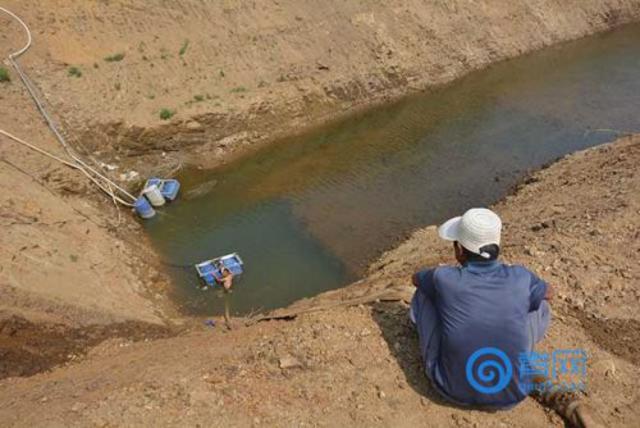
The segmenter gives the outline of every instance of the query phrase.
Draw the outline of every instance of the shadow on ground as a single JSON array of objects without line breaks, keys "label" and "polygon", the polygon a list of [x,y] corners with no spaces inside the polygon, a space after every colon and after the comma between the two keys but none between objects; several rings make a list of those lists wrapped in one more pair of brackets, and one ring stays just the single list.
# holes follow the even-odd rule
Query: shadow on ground
[{"label": "shadow on ground", "polygon": [[407,382],[417,393],[438,404],[451,407],[458,407],[441,398],[425,375],[422,360],[420,354],[417,332],[408,317],[408,307],[405,303],[401,302],[382,302],[373,304],[372,311],[372,317],[379,327],[390,350],[403,372]]}]

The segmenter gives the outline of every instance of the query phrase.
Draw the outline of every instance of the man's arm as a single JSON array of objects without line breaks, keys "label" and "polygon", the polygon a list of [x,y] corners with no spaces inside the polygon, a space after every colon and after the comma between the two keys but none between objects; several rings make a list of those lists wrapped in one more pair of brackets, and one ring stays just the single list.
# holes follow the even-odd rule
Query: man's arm
[{"label": "man's arm", "polygon": [[424,293],[428,298],[435,299],[435,278],[434,280],[435,272],[435,268],[416,272],[412,277],[412,283],[416,288]]},{"label": "man's arm", "polygon": [[538,310],[543,300],[550,300],[553,295],[552,287],[545,281],[540,278],[534,273],[525,268],[530,276],[530,306],[529,311],[533,311]]}]

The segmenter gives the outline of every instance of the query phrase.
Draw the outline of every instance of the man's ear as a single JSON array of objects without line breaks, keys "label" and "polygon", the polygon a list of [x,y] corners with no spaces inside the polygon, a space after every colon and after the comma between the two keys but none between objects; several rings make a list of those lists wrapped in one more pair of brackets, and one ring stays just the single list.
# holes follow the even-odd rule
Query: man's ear
[{"label": "man's ear", "polygon": [[455,257],[457,261],[461,264],[463,264],[466,262],[466,258],[464,253],[460,244],[456,241],[455,243],[454,241],[454,247]]}]

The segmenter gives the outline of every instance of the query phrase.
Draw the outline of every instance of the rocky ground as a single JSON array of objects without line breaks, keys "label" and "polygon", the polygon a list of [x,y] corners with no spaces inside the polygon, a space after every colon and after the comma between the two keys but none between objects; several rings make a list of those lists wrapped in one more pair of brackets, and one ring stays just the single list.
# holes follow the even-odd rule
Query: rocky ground
[{"label": "rocky ground", "polygon": [[[405,301],[412,291],[407,285],[411,273],[421,267],[452,261],[449,245],[437,239],[434,226],[420,230],[373,265],[367,278],[345,289],[329,292],[275,313],[275,320],[247,323],[237,320],[234,331],[197,325],[178,337],[133,343],[125,338],[104,341],[87,355],[54,370],[27,378],[10,378],[0,382],[1,419],[5,425],[110,425],[315,426],[411,426],[428,424],[436,426],[564,426],[561,418],[529,399],[512,411],[491,413],[458,409],[439,400],[421,372],[416,335],[407,320]],[[638,307],[640,270],[635,262],[639,253],[640,201],[636,190],[640,184],[640,137],[626,137],[613,144],[574,154],[531,176],[515,193],[493,208],[505,219],[504,243],[505,259],[529,266],[554,285],[559,293],[553,304],[554,321],[539,350],[583,348],[588,354],[587,397],[608,426],[636,426],[639,415]]]}]

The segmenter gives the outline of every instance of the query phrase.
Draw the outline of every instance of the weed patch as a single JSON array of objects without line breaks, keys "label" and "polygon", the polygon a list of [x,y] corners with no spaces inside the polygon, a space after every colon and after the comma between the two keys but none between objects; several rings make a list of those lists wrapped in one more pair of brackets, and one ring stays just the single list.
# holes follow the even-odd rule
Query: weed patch
[{"label": "weed patch", "polygon": [[185,40],[179,51],[179,55],[182,56],[185,54],[189,46],[189,39]]},{"label": "weed patch", "polygon": [[11,80],[9,73],[7,69],[3,67],[0,67],[0,82],[10,82]]},{"label": "weed patch", "polygon": [[176,114],[175,110],[171,110],[167,108],[163,108],[162,110],[161,108],[159,115],[162,120],[168,120]]},{"label": "weed patch", "polygon": [[70,67],[68,71],[68,75],[71,77],[75,77],[78,78],[82,76],[82,72],[79,68],[74,66],[75,67]]},{"label": "weed patch", "polygon": [[105,61],[108,62],[119,62],[123,60],[125,56],[125,54],[123,53],[118,53],[111,55],[104,58]]}]

